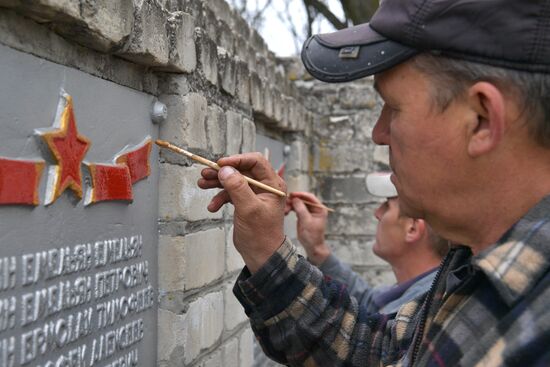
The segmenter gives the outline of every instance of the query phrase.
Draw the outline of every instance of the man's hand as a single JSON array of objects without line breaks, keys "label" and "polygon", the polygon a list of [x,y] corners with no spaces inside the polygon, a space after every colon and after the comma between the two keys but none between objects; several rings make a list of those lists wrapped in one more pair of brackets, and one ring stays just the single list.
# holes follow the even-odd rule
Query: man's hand
[{"label": "man's hand", "polygon": [[285,214],[288,214],[291,210],[295,211],[298,219],[297,226],[297,233],[298,239],[306,251],[309,261],[316,266],[321,265],[326,259],[330,255],[331,251],[325,241],[325,231],[328,213],[326,209],[306,205],[301,199],[321,204],[315,195],[305,192],[293,192],[288,196],[285,206]]},{"label": "man's hand", "polygon": [[201,173],[202,178],[198,180],[198,186],[203,189],[218,188],[224,188],[211,201],[208,206],[209,212],[216,212],[225,204],[229,202],[235,206],[233,242],[239,252],[251,273],[257,271],[282,244],[285,236],[283,228],[285,199],[249,185],[244,179],[243,174],[282,191],[286,193],[286,185],[283,179],[277,175],[267,160],[259,153],[248,153],[222,158],[217,163],[222,167],[219,172],[209,168],[203,169]]}]

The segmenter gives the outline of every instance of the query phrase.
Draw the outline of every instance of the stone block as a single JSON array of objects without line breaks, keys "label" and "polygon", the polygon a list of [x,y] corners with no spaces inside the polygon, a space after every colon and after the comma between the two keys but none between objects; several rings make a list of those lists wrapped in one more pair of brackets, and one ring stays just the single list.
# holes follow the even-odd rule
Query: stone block
[{"label": "stone block", "polygon": [[225,49],[229,54],[231,56],[235,55],[235,37],[233,31],[225,21],[221,20],[218,22],[217,37],[216,39],[218,47]]},{"label": "stone block", "polygon": [[297,217],[295,213],[296,212],[290,212],[289,214],[285,216],[284,221],[284,232],[287,237],[291,239],[296,246],[300,243],[296,240],[297,238]]},{"label": "stone block", "polygon": [[109,52],[121,46],[130,34],[133,26],[134,16],[134,6],[132,0],[120,0],[116,1],[104,0],[89,1],[80,3],[72,0],[38,0],[32,1],[13,0],[9,1],[0,1],[0,5],[12,8],[20,13],[41,23],[49,22],[51,28],[64,37],[91,48],[103,52]]},{"label": "stone block", "polygon": [[183,328],[182,333],[183,347],[185,351],[184,360],[186,365],[196,359],[202,350],[212,347],[220,339],[223,329],[223,293],[220,291],[207,294],[190,303],[187,312],[182,316],[183,320]]},{"label": "stone block", "polygon": [[388,167],[389,167],[389,148],[390,147],[386,146],[375,145],[373,149],[373,162],[384,165]]},{"label": "stone block", "polygon": [[233,12],[233,29],[238,35],[246,40],[250,37],[250,27],[245,19],[236,12]]},{"label": "stone block", "polygon": [[170,94],[185,95],[189,93],[190,89],[188,77],[187,75],[171,73],[156,73],[158,76],[158,89],[160,94]]},{"label": "stone block", "polygon": [[226,232],[226,271],[229,273],[242,270],[245,265],[244,261],[239,253],[235,248],[233,241],[233,227],[232,224]]},{"label": "stone block", "polygon": [[267,70],[266,62],[267,62],[266,58],[261,56],[261,54],[257,53],[255,59],[255,70],[258,75],[261,79],[266,79],[267,77]]},{"label": "stone block", "polygon": [[365,178],[367,178],[365,174],[361,175],[358,175],[339,177],[330,176],[320,177],[318,179],[321,194],[324,200],[328,202],[343,203],[347,203],[351,204],[356,203],[367,203],[372,201],[372,197],[367,190]]},{"label": "stone block", "polygon": [[366,205],[357,205],[353,206],[339,206],[337,212],[331,214],[328,218],[326,235],[337,235],[343,233],[350,236],[370,236],[374,235],[377,227],[377,221],[373,214],[373,208]]},{"label": "stone block", "polygon": [[283,95],[279,89],[274,89],[273,92],[274,92],[271,97],[272,97],[272,116],[273,118],[276,122],[277,126],[281,126],[283,123],[284,118]]},{"label": "stone block", "polygon": [[223,364],[224,367],[240,367],[239,360],[239,339],[235,338],[232,338],[222,346]]},{"label": "stone block", "polygon": [[331,238],[326,241],[333,250],[335,255],[340,259],[351,266],[358,267],[358,266],[367,267],[386,267],[392,269],[387,262],[373,253],[373,249],[374,241],[373,236],[368,236],[352,238],[343,238],[339,235],[338,238]]},{"label": "stone block", "polygon": [[236,80],[239,83],[236,83],[236,94],[239,101],[245,104],[250,104],[250,75],[247,63],[239,60],[236,64]]},{"label": "stone block", "polygon": [[186,261],[185,250],[183,242],[183,237],[175,237],[159,235],[158,256],[158,265],[159,277],[158,284],[161,292],[168,292],[178,290],[183,290],[185,287],[185,266]]},{"label": "stone block", "polygon": [[356,127],[350,115],[334,115],[319,118],[318,120],[314,121],[315,131],[316,136],[322,139],[336,141],[349,141],[356,138]]},{"label": "stone block", "polygon": [[256,62],[257,54],[256,50],[250,45],[248,43],[246,48],[247,52],[245,57],[245,61],[247,62],[249,70],[252,72],[257,72],[256,67]]},{"label": "stone block", "polygon": [[360,86],[352,84],[343,86],[339,91],[339,99],[340,107],[346,109],[365,109],[372,110],[376,106],[377,102],[377,94],[372,86],[372,82],[365,86],[363,85]]},{"label": "stone block", "polygon": [[207,37],[214,41],[218,40],[217,39],[218,27],[218,18],[211,8],[207,7],[204,7],[201,12],[201,21],[200,25]]},{"label": "stone block", "polygon": [[232,25],[233,19],[232,13],[232,9],[229,5],[225,0],[208,0],[206,3],[209,8],[213,11],[217,18],[218,18],[230,25]]},{"label": "stone block", "polygon": [[183,366],[185,353],[184,350],[186,327],[185,318],[170,311],[159,309],[158,312],[158,321],[157,325],[158,333],[158,355],[157,357],[159,366],[170,367]]},{"label": "stone block", "polygon": [[277,93],[272,86],[268,86],[267,84],[263,84],[267,86],[264,90],[263,97],[264,97],[263,110],[261,110],[257,111],[262,113],[270,120],[269,123],[273,123],[274,121],[274,95]]},{"label": "stone block", "polygon": [[340,143],[322,144],[313,147],[313,167],[314,171],[324,173],[328,172],[339,173],[368,172],[372,170],[372,161],[370,152],[365,145],[352,140],[347,142],[345,145]]},{"label": "stone block", "polygon": [[221,228],[215,228],[189,234],[183,237],[183,241],[185,265],[183,269],[185,284],[184,290],[188,290],[203,287],[212,282],[220,278],[224,273],[225,251],[225,231]]},{"label": "stone block", "polygon": [[234,97],[236,90],[236,75],[237,73],[235,61],[228,53],[218,53],[219,67],[219,75],[220,85],[221,89],[230,95]]},{"label": "stone block", "polygon": [[250,76],[250,100],[253,110],[257,112],[264,112],[264,105],[265,101],[264,97],[265,89],[265,85],[264,83],[257,73],[252,73]]},{"label": "stone block", "polygon": [[289,96],[283,95],[282,97],[281,95],[282,101],[281,100],[282,106],[282,114],[281,121],[278,121],[277,127],[278,126],[284,130],[288,130],[289,125],[290,127],[291,108],[292,104],[296,102],[294,98]]},{"label": "stone block", "polygon": [[223,361],[223,356],[222,351],[218,350],[216,350],[211,353],[208,356],[205,361],[202,362],[197,366],[202,367],[215,367],[226,366],[226,365]]},{"label": "stone block", "polygon": [[239,356],[240,362],[239,367],[252,367],[254,360],[254,354],[253,347],[254,335],[251,329],[247,328],[240,336],[239,347]]},{"label": "stone block", "polygon": [[218,85],[218,69],[217,46],[215,42],[211,38],[207,36],[205,32],[200,29],[195,29],[195,39],[198,46],[199,52],[199,59],[202,73],[205,79],[214,85]]},{"label": "stone block", "polygon": [[208,146],[208,150],[216,157],[224,155],[226,150],[227,132],[227,127],[226,116],[222,108],[216,105],[210,105],[208,108],[208,114],[206,122],[206,133]]},{"label": "stone block", "polygon": [[224,310],[225,314],[224,321],[225,330],[228,331],[232,330],[247,321],[247,317],[245,313],[243,307],[232,292],[233,284],[228,284],[224,286]]},{"label": "stone block", "polygon": [[256,127],[253,121],[245,118],[243,121],[242,150],[240,151],[244,152],[252,152],[256,151]]},{"label": "stone block", "polygon": [[267,56],[268,48],[265,42],[257,30],[253,29],[251,29],[249,40],[249,41],[251,45],[259,55],[265,57]]},{"label": "stone block", "polygon": [[190,73],[196,69],[197,59],[194,37],[195,22],[192,15],[182,12],[175,12],[170,14],[167,20],[167,26],[169,45],[169,59],[167,69],[171,71]]},{"label": "stone block", "polygon": [[307,143],[300,140],[294,140],[290,145],[290,153],[286,167],[287,172],[294,171],[306,172],[309,168],[309,147]]},{"label": "stone block", "polygon": [[285,176],[285,180],[287,187],[288,192],[299,191],[311,191],[311,186],[310,178],[307,174],[303,173],[299,173],[297,174],[288,172]]},{"label": "stone block", "polygon": [[245,61],[248,65],[248,60],[249,56],[248,51],[248,44],[247,39],[243,38],[242,36],[236,35],[234,37],[234,54],[236,58],[240,61]]},{"label": "stone block", "polygon": [[[207,101],[205,97],[196,93],[191,93],[185,96],[173,95],[161,95],[158,99],[167,106],[168,116],[161,126],[160,131],[160,139],[166,140],[180,146],[185,149],[207,149],[205,124],[207,115]],[[174,154],[166,150],[162,150],[161,155],[170,161],[177,162],[175,163],[190,161],[183,156]]]},{"label": "stone block", "polygon": [[213,196],[220,191],[217,189],[205,190],[199,189],[196,183],[200,176],[200,171],[205,167],[197,165],[189,167],[182,167],[177,165],[167,164],[161,164],[159,186],[159,216],[161,221],[195,221],[209,219],[221,219],[223,214],[221,210],[215,213],[211,213],[206,209]]},{"label": "stone block", "polygon": [[150,66],[157,66],[164,67],[168,66],[170,46],[165,24],[167,15],[165,11],[157,1],[153,0],[144,0],[135,4],[134,19],[134,27],[129,39],[123,49],[118,52],[120,56],[133,62]]},{"label": "stone block", "polygon": [[226,111],[227,127],[227,147],[226,151],[227,155],[239,154],[242,142],[243,126],[243,116],[233,111]]}]

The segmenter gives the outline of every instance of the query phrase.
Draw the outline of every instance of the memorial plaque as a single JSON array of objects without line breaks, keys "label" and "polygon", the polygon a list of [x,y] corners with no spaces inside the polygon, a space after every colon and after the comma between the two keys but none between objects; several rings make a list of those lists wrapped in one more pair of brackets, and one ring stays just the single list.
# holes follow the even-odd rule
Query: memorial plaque
[{"label": "memorial plaque", "polygon": [[54,63],[0,45],[0,366],[80,367],[97,366],[122,367],[156,365],[157,324],[156,320],[158,175],[157,151],[152,143],[158,134],[158,126],[152,123],[150,114],[154,97]]}]

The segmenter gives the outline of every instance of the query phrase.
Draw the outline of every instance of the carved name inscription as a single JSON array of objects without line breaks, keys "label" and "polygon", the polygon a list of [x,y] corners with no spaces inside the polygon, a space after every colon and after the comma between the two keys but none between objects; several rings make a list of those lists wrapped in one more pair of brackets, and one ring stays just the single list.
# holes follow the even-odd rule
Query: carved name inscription
[{"label": "carved name inscription", "polygon": [[30,366],[49,367],[89,367],[93,366],[128,367],[139,365],[139,343],[143,339],[146,328],[157,327],[153,325],[145,325],[144,312],[154,307],[155,291],[149,280],[149,261],[142,258],[144,245],[141,234],[126,237],[105,239],[68,246],[62,246],[39,252],[0,258],[0,367]]}]

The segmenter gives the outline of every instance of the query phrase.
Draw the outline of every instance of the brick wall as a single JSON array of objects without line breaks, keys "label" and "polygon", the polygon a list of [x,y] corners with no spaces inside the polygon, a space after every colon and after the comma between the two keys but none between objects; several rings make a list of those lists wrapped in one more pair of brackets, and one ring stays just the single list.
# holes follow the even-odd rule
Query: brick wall
[{"label": "brick wall", "polygon": [[[338,211],[330,217],[328,238],[336,253],[375,282],[390,279],[387,267],[373,258],[370,249],[375,226],[372,215],[377,202],[366,193],[364,175],[371,170],[387,167],[385,152],[371,144],[370,134],[379,106],[369,78],[352,85],[336,86],[310,81],[295,62],[276,58],[256,31],[252,30],[223,0],[111,0],[79,1],[65,0],[0,0],[0,43],[13,48],[155,96],[168,107],[168,118],[160,126],[160,138],[169,140],[213,160],[225,155],[255,150],[255,134],[260,131],[289,145],[290,153],[285,177],[290,191],[307,190],[317,193],[325,203]],[[232,208],[228,207],[217,213],[208,213],[206,205],[215,193],[200,190],[195,186],[201,167],[180,156],[162,150],[160,157],[159,209],[158,366],[250,366],[254,364],[253,336],[243,311],[230,291],[243,263],[232,244]],[[295,222],[289,217],[287,227],[291,233]]]}]

